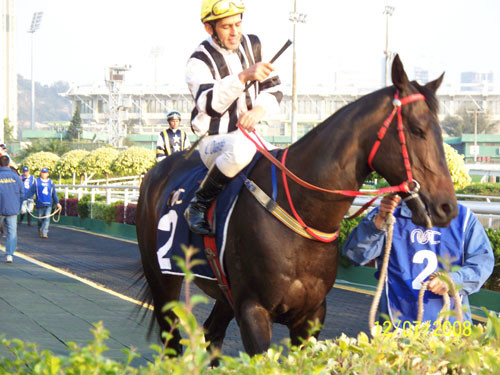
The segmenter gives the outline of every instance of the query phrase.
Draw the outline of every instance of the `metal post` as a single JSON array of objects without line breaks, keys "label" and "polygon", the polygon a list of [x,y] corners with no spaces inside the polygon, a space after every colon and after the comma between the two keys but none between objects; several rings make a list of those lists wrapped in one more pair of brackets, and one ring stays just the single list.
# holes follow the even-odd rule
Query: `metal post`
[{"label": "metal post", "polygon": [[475,107],[474,110],[474,163],[478,162],[477,161],[477,139],[477,107]]},{"label": "metal post", "polygon": [[296,27],[297,23],[305,23],[307,15],[301,13],[297,13],[296,0],[294,0],[294,9],[290,16],[289,20],[293,23],[293,49],[292,88],[292,101],[291,124],[291,143],[296,142],[298,137],[297,132],[297,101],[296,78]]},{"label": "metal post", "polygon": [[387,15],[386,16],[386,44],[384,53],[385,55],[385,86],[389,86],[389,77],[390,63],[392,55],[392,54],[389,50],[389,17],[392,16],[393,12],[395,8],[392,6],[386,5],[383,14]]},{"label": "metal post", "polygon": [[31,130],[35,130],[35,93],[34,72],[34,32],[32,32],[31,35]]},{"label": "metal post", "polygon": [[35,12],[33,15],[31,26],[27,33],[31,33],[31,130],[35,130],[35,91],[34,70],[34,36],[35,32],[39,29],[43,13],[44,12]]}]

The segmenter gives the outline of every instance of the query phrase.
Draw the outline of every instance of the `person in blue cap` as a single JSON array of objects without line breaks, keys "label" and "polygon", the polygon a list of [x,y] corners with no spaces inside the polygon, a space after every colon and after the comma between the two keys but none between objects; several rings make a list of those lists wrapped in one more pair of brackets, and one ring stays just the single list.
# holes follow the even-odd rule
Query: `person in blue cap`
[{"label": "person in blue cap", "polygon": [[36,194],[35,205],[37,209],[37,215],[39,216],[38,223],[39,236],[42,238],[48,238],[48,230],[50,222],[50,216],[52,208],[52,203],[53,201],[60,210],[62,208],[59,202],[55,186],[51,179],[49,177],[49,169],[45,167],[41,169],[40,177],[38,177],[25,195],[24,199],[28,199],[32,197]]},{"label": "person in blue cap", "polygon": [[[24,186],[24,195],[26,194],[34,183],[34,176],[30,175],[29,167],[23,165],[22,170],[22,174],[20,177],[22,182]],[[24,200],[22,204],[20,218],[18,223],[22,223],[25,214],[27,213],[27,220],[28,226],[31,226],[31,217],[30,212],[32,212],[34,204],[32,200]]]},{"label": "person in blue cap", "polygon": [[17,246],[17,216],[20,210],[24,192],[23,186],[20,178],[9,166],[10,159],[5,155],[0,156],[0,228],[5,221],[6,227],[6,241],[5,245],[6,251],[5,263],[12,263],[13,259],[13,255]]}]

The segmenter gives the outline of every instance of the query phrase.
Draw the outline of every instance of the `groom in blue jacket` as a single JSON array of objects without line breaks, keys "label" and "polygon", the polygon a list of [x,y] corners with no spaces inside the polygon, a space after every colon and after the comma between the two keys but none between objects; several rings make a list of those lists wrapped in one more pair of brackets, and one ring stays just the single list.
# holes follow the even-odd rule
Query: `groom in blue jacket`
[{"label": "groom in blue jacket", "polygon": [[0,228],[5,220],[7,233],[6,238],[6,254],[5,263],[12,263],[13,259],[13,255],[17,246],[17,216],[20,211],[24,193],[24,188],[20,178],[9,166],[10,160],[8,156],[4,155],[0,157]]}]

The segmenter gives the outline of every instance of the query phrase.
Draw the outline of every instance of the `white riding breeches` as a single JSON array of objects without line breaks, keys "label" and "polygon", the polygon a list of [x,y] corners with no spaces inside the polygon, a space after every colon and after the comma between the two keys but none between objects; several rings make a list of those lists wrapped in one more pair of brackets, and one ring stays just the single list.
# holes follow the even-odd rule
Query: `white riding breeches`
[{"label": "white riding breeches", "polygon": [[[230,178],[235,176],[250,163],[257,150],[255,145],[238,129],[230,133],[207,136],[200,142],[199,147],[200,155],[203,162],[209,169],[215,164],[223,174]],[[274,146],[267,142],[263,141],[268,150],[275,148]],[[254,133],[249,133],[252,138],[258,142]]]}]

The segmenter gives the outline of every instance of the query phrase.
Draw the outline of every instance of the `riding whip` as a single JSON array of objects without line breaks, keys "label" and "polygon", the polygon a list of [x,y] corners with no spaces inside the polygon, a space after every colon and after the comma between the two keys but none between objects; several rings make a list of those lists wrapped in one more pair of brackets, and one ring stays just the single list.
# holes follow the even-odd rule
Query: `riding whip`
[{"label": "riding whip", "polygon": [[[205,138],[208,134],[208,130],[196,140],[187,151],[184,156],[184,159],[189,159],[196,148],[202,139]],[[277,59],[292,43],[292,42],[289,38],[284,45],[282,47],[273,57],[269,62],[270,64],[274,63]],[[245,92],[253,86],[257,81],[252,81],[246,84],[243,92]],[[232,104],[236,103],[239,98],[237,98]],[[225,110],[223,114],[231,107],[232,106],[228,106],[228,109]]]}]

